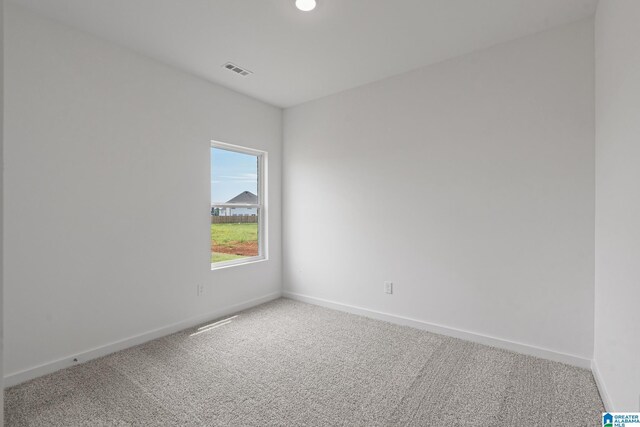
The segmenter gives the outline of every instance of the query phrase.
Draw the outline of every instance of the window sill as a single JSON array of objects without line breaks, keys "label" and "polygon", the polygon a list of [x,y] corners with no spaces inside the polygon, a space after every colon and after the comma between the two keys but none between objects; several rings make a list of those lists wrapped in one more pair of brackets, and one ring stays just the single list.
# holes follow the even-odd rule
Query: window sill
[{"label": "window sill", "polygon": [[255,257],[251,257],[238,260],[234,260],[214,263],[211,263],[211,271],[247,265],[248,264],[254,264],[263,262],[268,260],[268,258],[264,256],[257,256]]}]

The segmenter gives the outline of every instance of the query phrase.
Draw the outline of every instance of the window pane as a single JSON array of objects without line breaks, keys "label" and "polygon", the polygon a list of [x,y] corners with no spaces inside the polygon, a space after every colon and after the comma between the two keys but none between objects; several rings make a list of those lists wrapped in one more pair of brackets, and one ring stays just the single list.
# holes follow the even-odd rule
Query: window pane
[{"label": "window pane", "polygon": [[211,233],[211,263],[220,262],[258,256],[259,252],[258,225],[259,217],[256,211],[256,215],[246,216],[212,216]]},{"label": "window pane", "polygon": [[[242,206],[234,207],[228,204],[259,204],[259,192],[258,171],[259,160],[258,156],[235,152],[218,148],[211,148],[211,263],[243,259],[260,255],[259,240],[259,208]],[[222,203],[226,206],[215,206]]]},{"label": "window pane", "polygon": [[217,203],[258,203],[258,160],[257,156],[250,155],[217,148],[211,148],[211,198],[212,204]]}]

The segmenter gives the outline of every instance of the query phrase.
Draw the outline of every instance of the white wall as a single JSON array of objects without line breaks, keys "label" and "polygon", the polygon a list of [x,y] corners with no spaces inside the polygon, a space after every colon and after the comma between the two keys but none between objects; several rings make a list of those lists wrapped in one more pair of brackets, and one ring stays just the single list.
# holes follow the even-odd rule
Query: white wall
[{"label": "white wall", "polygon": [[640,3],[636,0],[608,0],[599,2],[596,18],[596,258],[595,365],[612,411],[640,411],[640,190]]},{"label": "white wall", "polygon": [[[285,291],[406,317],[590,359],[593,347],[594,261],[594,123],[593,20],[586,20],[285,110],[283,163]],[[396,283],[393,296],[382,293],[385,279]]]},{"label": "white wall", "polygon": [[[5,198],[5,376],[62,358],[68,360],[77,353],[218,310],[281,291],[280,192],[282,110],[183,73],[77,31],[58,25],[13,5],[7,7],[6,49]],[[270,261],[210,272],[209,140],[213,139],[269,151]],[[197,297],[197,283],[207,284],[204,297]]]}]

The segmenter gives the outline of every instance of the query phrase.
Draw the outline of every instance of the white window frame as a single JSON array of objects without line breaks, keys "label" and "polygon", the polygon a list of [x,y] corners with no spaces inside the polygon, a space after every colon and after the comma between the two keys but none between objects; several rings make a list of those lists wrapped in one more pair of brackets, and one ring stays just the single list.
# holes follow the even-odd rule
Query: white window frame
[{"label": "white window frame", "polygon": [[[267,188],[267,177],[268,153],[264,151],[212,140],[211,147],[234,152],[251,155],[257,157],[258,200],[258,204],[245,204],[211,203],[211,207],[226,208],[232,207],[249,208],[253,208],[257,209],[258,215],[258,246],[259,254],[255,256],[234,260],[211,263],[211,270],[241,265],[268,260],[268,241],[267,236],[268,214],[267,203],[268,199]],[[211,169],[209,175],[211,177]]]}]

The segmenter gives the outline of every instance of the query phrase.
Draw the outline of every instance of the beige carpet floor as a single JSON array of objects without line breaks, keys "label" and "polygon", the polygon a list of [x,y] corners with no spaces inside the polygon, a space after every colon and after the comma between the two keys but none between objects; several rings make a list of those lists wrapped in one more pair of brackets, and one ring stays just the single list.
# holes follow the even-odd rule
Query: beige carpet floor
[{"label": "beige carpet floor", "polygon": [[590,371],[561,364],[289,300],[280,299],[240,313],[229,320],[210,327],[190,329],[7,389],[5,393],[6,426],[499,426],[598,426],[603,407]]}]

